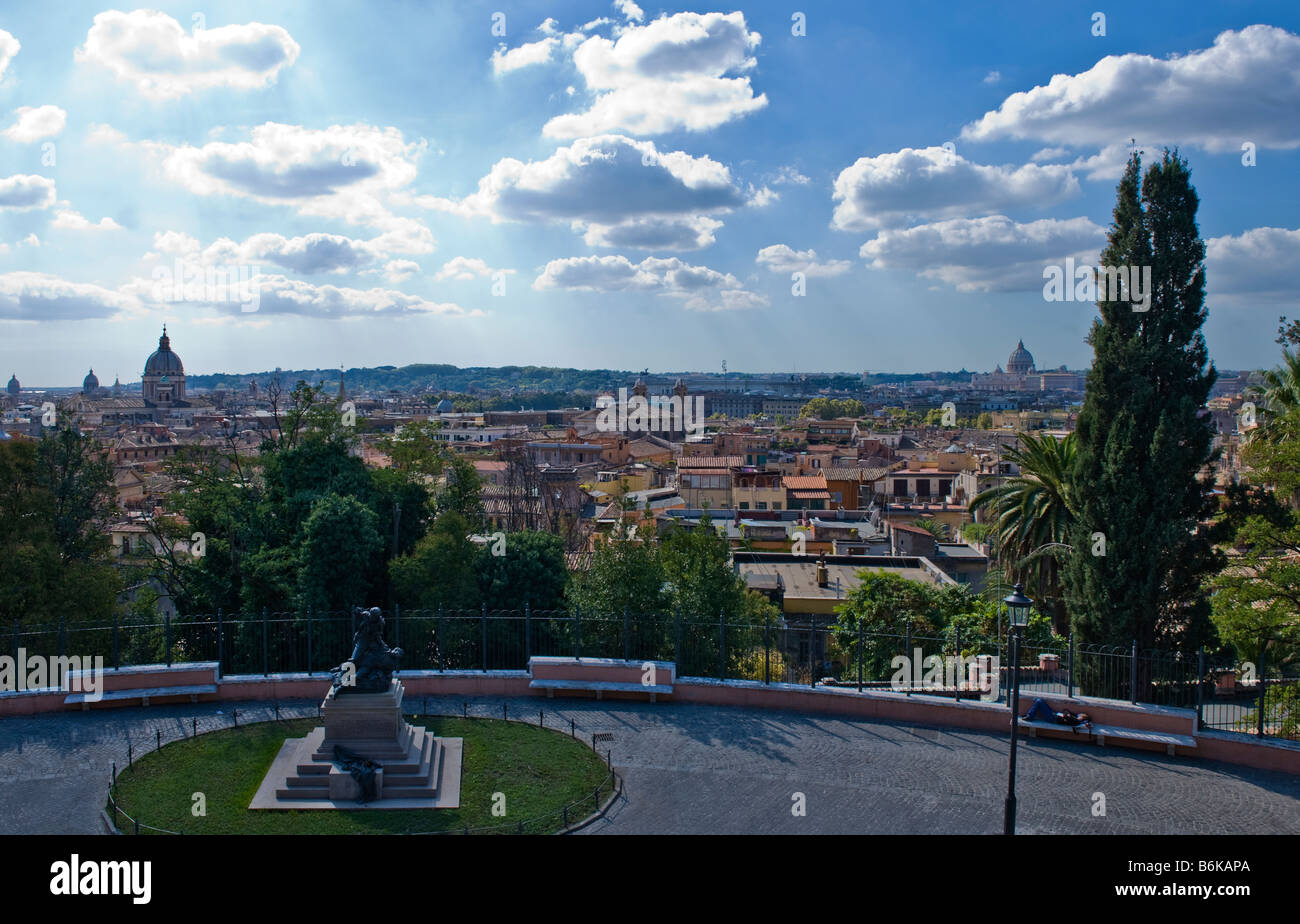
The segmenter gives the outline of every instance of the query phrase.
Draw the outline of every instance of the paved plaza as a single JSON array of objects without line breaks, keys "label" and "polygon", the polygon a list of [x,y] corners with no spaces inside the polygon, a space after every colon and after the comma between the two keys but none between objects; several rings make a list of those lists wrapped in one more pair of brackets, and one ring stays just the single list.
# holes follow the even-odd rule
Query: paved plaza
[{"label": "paved plaza", "polygon": [[[547,725],[567,731],[572,718],[582,734],[609,733],[614,764],[625,780],[625,790],[607,815],[582,833],[703,833],[1000,833],[1007,772],[1007,735],[917,727],[809,714],[708,706],[560,700],[478,698],[468,702],[470,715],[500,717],[504,702],[511,717],[535,721],[543,708]],[[1018,765],[1019,830],[1024,833],[1300,834],[1300,777],[1205,761],[1031,738],[1020,745]],[[159,730],[164,741],[190,735],[194,719],[201,732],[231,725],[230,708],[239,708],[240,724],[273,718],[274,703],[262,702],[114,709],[0,719],[0,829],[5,833],[103,833],[101,813],[113,761],[125,766],[129,740],[137,752],[153,750]],[[411,696],[407,708],[460,716],[462,698]],[[316,715],[315,702],[280,702],[281,717]],[[1105,816],[1093,815],[1098,793],[1105,795]],[[807,811],[801,818],[791,811],[799,801]]]}]

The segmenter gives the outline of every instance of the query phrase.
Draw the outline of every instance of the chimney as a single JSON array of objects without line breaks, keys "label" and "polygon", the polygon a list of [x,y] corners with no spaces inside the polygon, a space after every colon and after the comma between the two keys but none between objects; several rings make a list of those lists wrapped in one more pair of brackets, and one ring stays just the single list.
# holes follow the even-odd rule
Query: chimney
[{"label": "chimney", "polygon": [[816,580],[818,587],[824,588],[828,586],[829,582],[828,570],[823,557],[818,560],[816,568]]}]

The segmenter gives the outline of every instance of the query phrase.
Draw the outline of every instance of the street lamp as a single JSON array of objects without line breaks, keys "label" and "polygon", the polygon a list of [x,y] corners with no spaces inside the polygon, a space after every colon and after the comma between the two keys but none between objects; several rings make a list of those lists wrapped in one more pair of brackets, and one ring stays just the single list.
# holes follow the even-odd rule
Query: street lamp
[{"label": "street lamp", "polygon": [[1023,584],[1017,581],[1012,593],[1003,600],[1008,610],[1010,626],[1012,631],[1011,646],[1012,668],[1011,717],[1011,731],[1008,788],[1004,811],[1004,835],[1014,834],[1016,810],[1015,781],[1019,710],[1019,665],[1021,633],[1028,623],[1033,601],[1023,593]]}]

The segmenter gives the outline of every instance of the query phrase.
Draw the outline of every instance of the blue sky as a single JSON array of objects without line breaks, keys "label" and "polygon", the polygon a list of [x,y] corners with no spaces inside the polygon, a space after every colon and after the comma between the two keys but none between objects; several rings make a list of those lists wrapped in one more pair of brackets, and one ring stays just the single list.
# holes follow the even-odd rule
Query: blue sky
[{"label": "blue sky", "polygon": [[[422,362],[705,370],[769,371],[991,369],[1022,337],[1042,367],[1087,365],[1093,305],[1044,301],[1043,267],[1098,256],[1130,138],[1150,156],[1173,144],[1190,160],[1208,253],[1210,353],[1222,369],[1273,365],[1277,315],[1298,315],[1293,270],[1300,262],[1300,12],[1293,3],[1144,3],[1141,10],[1068,2],[852,5],[790,4],[664,7],[626,3],[284,3],[160,4],[157,12],[80,3],[6,3],[0,19],[0,371],[33,386],[77,383],[92,365],[102,380],[135,381],[164,321],[190,372]],[[178,272],[243,271],[249,290],[166,285]]]}]

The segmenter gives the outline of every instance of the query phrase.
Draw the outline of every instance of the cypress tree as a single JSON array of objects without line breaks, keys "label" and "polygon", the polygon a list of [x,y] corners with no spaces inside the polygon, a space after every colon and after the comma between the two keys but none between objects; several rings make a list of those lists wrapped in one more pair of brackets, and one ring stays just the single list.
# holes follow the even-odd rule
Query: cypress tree
[{"label": "cypress tree", "polygon": [[1099,289],[1100,318],[1095,319],[1088,340],[1095,354],[1077,427],[1078,453],[1072,479],[1077,517],[1072,534],[1073,552],[1065,569],[1066,600],[1079,641],[1128,646],[1134,638],[1141,649],[1176,648],[1189,651],[1213,635],[1203,578],[1218,563],[1211,543],[1195,527],[1212,509],[1211,482],[1200,474],[1213,456],[1212,434],[1202,411],[1216,376],[1201,331],[1205,318],[1205,248],[1196,224],[1197,198],[1186,161],[1168,150],[1140,181],[1141,163],[1135,152],[1118,186],[1113,221],[1101,260],[1102,267],[1151,268],[1148,310],[1136,310],[1125,285],[1118,292]]}]

